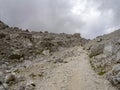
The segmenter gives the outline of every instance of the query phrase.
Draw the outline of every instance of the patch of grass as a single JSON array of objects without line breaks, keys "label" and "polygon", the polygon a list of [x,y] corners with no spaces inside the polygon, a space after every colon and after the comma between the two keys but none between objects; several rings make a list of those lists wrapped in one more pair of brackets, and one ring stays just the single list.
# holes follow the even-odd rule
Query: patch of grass
[{"label": "patch of grass", "polygon": [[101,76],[105,74],[107,72],[103,71],[101,71],[97,74]]}]

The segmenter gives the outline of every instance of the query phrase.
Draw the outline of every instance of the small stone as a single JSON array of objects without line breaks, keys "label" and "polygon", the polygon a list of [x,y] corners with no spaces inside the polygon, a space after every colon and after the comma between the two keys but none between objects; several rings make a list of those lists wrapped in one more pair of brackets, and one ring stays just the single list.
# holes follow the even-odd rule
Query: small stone
[{"label": "small stone", "polygon": [[33,73],[32,72],[29,76],[32,78],[35,78],[37,76]]},{"label": "small stone", "polygon": [[120,77],[120,71],[117,75],[117,77]]},{"label": "small stone", "polygon": [[52,63],[63,63],[64,62],[63,59],[59,58],[55,58],[54,62]]},{"label": "small stone", "polygon": [[102,40],[102,38],[97,38],[97,42],[101,42]]},{"label": "small stone", "polygon": [[47,56],[50,56],[50,50],[47,50],[43,51],[43,54]]},{"label": "small stone", "polygon": [[3,82],[4,80],[4,73],[0,71],[0,81]]},{"label": "small stone", "polygon": [[9,59],[20,59],[21,57],[21,56],[17,54],[13,54],[9,56]]},{"label": "small stone", "polygon": [[119,84],[120,82],[120,77],[117,77],[116,79],[118,82]]},{"label": "small stone", "polygon": [[118,83],[117,78],[115,76],[112,81],[114,81],[112,83],[113,85],[117,85]]},{"label": "small stone", "polygon": [[34,82],[29,82],[26,86],[25,90],[35,90],[35,88],[36,86]]},{"label": "small stone", "polygon": [[0,39],[5,38],[7,36],[3,33],[0,33]]},{"label": "small stone", "polygon": [[27,87],[23,84],[19,86],[18,89],[19,90],[25,90],[25,87]]},{"label": "small stone", "polygon": [[5,81],[6,83],[15,82],[16,80],[16,76],[13,72],[12,74],[10,74],[5,77]]},{"label": "small stone", "polygon": [[120,71],[120,65],[115,65],[112,70],[112,71],[114,74],[118,74]]},{"label": "small stone", "polygon": [[8,90],[9,86],[7,84],[3,83],[4,84],[0,85],[0,90]]},{"label": "small stone", "polygon": [[19,82],[24,81],[27,79],[23,76],[18,76],[18,80]]},{"label": "small stone", "polygon": [[24,62],[24,66],[27,68],[31,66],[32,64],[32,62],[28,60],[25,60]]}]

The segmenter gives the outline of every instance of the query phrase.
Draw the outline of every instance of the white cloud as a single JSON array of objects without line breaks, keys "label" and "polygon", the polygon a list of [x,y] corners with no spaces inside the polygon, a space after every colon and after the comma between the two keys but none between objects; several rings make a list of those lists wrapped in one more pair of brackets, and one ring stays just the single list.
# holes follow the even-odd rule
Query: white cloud
[{"label": "white cloud", "polygon": [[119,11],[120,5],[119,7],[120,1],[116,0],[91,0],[57,0],[53,1],[49,0],[30,0],[29,2],[25,0],[0,0],[0,19],[4,21],[11,26],[17,26],[21,28],[27,28],[33,30],[38,31],[42,30],[43,31],[47,30],[51,32],[55,32],[60,33],[60,32],[71,33],[80,32],[82,35],[83,36],[87,38],[93,38],[99,35],[113,31],[114,30],[108,29],[119,25],[120,21],[119,16],[120,15]]}]

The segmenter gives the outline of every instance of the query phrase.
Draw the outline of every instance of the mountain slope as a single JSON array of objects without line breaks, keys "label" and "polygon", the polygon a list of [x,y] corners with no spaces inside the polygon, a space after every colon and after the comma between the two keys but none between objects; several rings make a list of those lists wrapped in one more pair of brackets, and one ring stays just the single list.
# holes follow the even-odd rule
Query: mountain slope
[{"label": "mountain slope", "polygon": [[120,74],[119,76],[120,70],[120,30],[116,30],[118,31],[112,32],[112,33],[97,37],[96,39],[92,40],[85,45],[85,49],[89,52],[90,62],[93,68],[99,75],[103,75],[114,85],[120,89]]}]

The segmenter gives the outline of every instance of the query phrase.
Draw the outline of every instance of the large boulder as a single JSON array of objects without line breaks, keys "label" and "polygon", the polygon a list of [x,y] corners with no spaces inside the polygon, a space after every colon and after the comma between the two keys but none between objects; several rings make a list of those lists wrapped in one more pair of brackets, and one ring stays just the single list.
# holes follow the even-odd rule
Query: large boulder
[{"label": "large boulder", "polygon": [[103,53],[104,47],[104,45],[102,44],[98,44],[100,45],[96,45],[92,46],[89,52],[89,56],[90,58],[94,56],[96,56],[102,53]]}]

